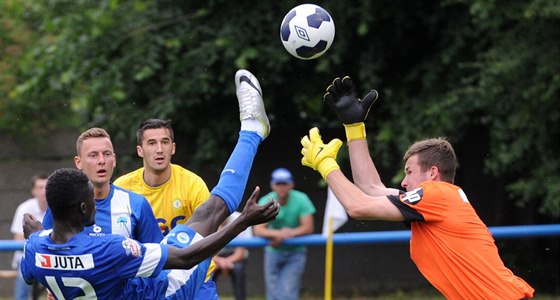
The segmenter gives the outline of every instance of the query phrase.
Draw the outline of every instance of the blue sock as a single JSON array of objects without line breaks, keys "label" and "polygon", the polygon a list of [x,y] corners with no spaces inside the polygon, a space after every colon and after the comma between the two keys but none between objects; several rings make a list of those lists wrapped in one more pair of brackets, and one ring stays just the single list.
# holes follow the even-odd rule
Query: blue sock
[{"label": "blue sock", "polygon": [[231,213],[236,210],[241,202],[246,186],[249,175],[258,146],[261,141],[261,137],[256,132],[240,130],[238,141],[234,149],[221,174],[218,184],[212,189],[211,194],[218,196],[223,199]]}]

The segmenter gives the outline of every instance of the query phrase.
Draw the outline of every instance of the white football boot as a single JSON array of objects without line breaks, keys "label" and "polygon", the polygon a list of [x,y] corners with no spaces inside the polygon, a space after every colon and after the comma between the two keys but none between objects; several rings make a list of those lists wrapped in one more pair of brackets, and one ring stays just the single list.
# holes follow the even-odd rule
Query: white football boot
[{"label": "white football boot", "polygon": [[243,69],[241,69],[236,72],[235,76],[236,92],[239,104],[241,126],[241,130],[254,131],[264,140],[270,134],[270,123],[266,113],[262,97],[262,90],[258,81],[254,75],[248,71]]}]

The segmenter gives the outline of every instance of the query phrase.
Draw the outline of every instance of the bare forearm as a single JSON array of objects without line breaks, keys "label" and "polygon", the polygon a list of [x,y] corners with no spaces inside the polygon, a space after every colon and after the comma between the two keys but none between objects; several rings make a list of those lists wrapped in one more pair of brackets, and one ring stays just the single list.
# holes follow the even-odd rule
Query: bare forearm
[{"label": "bare forearm", "polygon": [[236,221],[218,232],[214,233],[199,241],[192,244],[186,248],[181,249],[173,247],[169,247],[169,253],[168,258],[164,267],[166,269],[176,268],[179,269],[190,269],[207,258],[215,254],[224,247],[241,232],[247,228],[246,225]]},{"label": "bare forearm", "polygon": [[237,263],[244,260],[247,254],[247,249],[243,247],[237,247],[233,253],[234,254],[232,254],[226,258],[230,263]]},{"label": "bare forearm", "polygon": [[300,222],[301,224],[299,226],[292,229],[292,233],[294,237],[296,236],[300,236],[310,234],[312,234],[314,230],[313,217],[313,215],[306,215],[301,217],[300,218]]},{"label": "bare forearm", "polygon": [[[403,219],[402,215],[395,205],[391,203],[385,195],[381,196],[372,196],[368,195],[349,181],[340,170],[335,170],[328,175],[327,180],[329,186],[350,217],[363,220],[377,220],[402,221]],[[392,192],[391,188],[386,191]],[[397,190],[394,190],[396,195]]]},{"label": "bare forearm", "polygon": [[229,211],[223,200],[215,195],[211,195],[209,199],[204,202],[198,207],[196,209],[191,218],[185,224],[203,236],[206,236],[212,233],[216,232],[219,226],[229,215]]},{"label": "bare forearm", "polygon": [[391,189],[387,189],[381,180],[381,178],[370,155],[366,139],[350,141],[348,143],[353,180],[355,185],[365,193],[371,196],[382,196],[394,193]]},{"label": "bare forearm", "polygon": [[357,188],[357,184],[353,185],[344,175],[341,171],[333,171],[328,175],[327,180],[329,186],[333,192],[340,203],[351,217],[356,218],[358,212],[360,208],[360,203],[359,199],[363,197],[362,194],[365,193],[363,190]]},{"label": "bare forearm", "polygon": [[279,230],[268,229],[266,224],[258,224],[260,225],[253,226],[253,231],[255,236],[263,237],[264,238],[275,238],[279,236]]},{"label": "bare forearm", "polygon": [[[240,216],[229,225],[218,231],[197,242],[192,244],[186,248],[180,249],[170,247],[168,257],[166,261],[165,268],[174,268],[189,269],[207,258],[214,255],[234,238],[249,227],[267,222],[275,218],[279,211],[279,207],[278,203],[272,200],[261,205],[257,204],[256,200],[259,194],[260,190],[257,186],[246,204],[244,209]],[[228,215],[222,211],[223,205],[215,207],[220,211],[214,212],[224,219]],[[209,200],[217,199],[221,201],[220,198],[211,196]],[[188,224],[190,227],[193,223],[189,220]],[[197,223],[203,223],[202,220]],[[197,230],[192,227],[191,229]]]}]

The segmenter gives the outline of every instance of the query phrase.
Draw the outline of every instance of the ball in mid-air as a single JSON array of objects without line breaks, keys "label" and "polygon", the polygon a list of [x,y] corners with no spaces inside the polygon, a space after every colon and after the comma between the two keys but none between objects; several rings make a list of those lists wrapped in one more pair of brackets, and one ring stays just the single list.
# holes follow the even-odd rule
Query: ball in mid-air
[{"label": "ball in mid-air", "polygon": [[309,60],[319,57],[327,51],[333,42],[335,34],[335,27],[333,19],[327,11],[321,7],[313,4],[302,4],[291,9],[284,18],[281,24],[280,31],[280,35],[283,45],[290,54],[300,59]]}]

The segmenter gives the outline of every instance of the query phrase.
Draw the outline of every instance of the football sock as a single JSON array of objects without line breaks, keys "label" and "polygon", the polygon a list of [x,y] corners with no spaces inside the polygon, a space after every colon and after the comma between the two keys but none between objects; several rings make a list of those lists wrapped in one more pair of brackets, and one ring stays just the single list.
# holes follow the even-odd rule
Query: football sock
[{"label": "football sock", "polygon": [[211,194],[218,196],[223,199],[227,206],[230,213],[234,212],[238,207],[242,200],[251,168],[259,145],[261,141],[261,137],[255,132],[242,130],[240,131],[238,141],[220,176],[218,184],[212,189]]},{"label": "football sock", "polygon": [[263,124],[257,119],[253,118],[249,118],[241,121],[241,131],[251,131],[259,133],[261,135],[263,135]]}]

